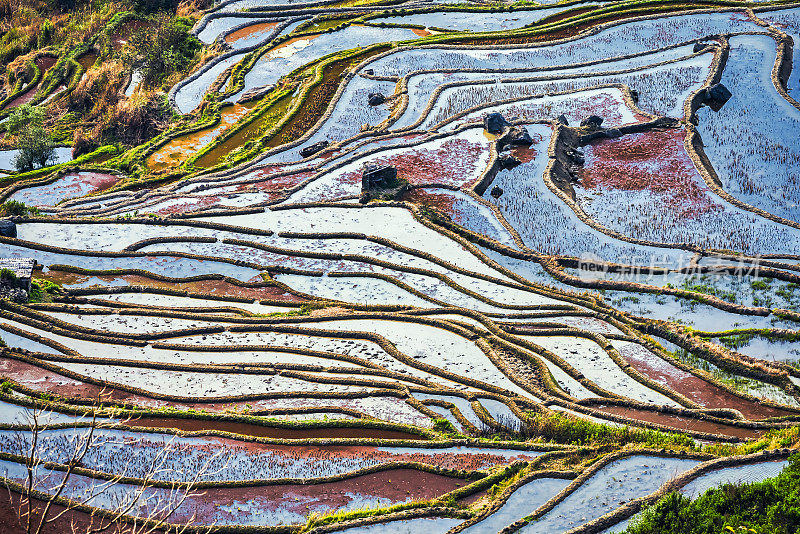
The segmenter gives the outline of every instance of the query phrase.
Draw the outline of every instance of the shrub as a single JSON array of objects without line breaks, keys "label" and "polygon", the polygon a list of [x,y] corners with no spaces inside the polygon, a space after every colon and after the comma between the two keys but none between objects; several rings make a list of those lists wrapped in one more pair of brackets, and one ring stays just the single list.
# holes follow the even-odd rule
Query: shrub
[{"label": "shrub", "polygon": [[438,418],[433,421],[434,423],[433,428],[438,431],[446,433],[455,434],[457,433],[457,431],[450,421],[445,418]]},{"label": "shrub", "polygon": [[89,120],[100,118],[109,108],[117,103],[122,89],[123,78],[119,71],[125,68],[119,61],[104,61],[103,63],[86,71],[73,91],[69,94],[68,99],[69,110],[81,114],[88,114],[84,119]]},{"label": "shrub", "polygon": [[48,45],[52,38],[54,31],[54,27],[52,23],[49,19],[44,19],[41,25],[38,37],[38,48],[42,48]]},{"label": "shrub", "polygon": [[[0,64],[7,65],[16,58],[26,53],[30,48],[31,42],[31,38],[17,28],[12,28],[0,37]],[[13,84],[16,79],[13,75],[13,71],[9,71],[9,84]]]},{"label": "shrub", "polygon": [[17,142],[17,147],[19,152],[14,158],[13,163],[16,170],[20,172],[25,172],[49,166],[55,163],[55,148],[52,140],[42,126],[35,126],[26,128],[23,134],[20,135]]},{"label": "shrub", "polygon": [[22,202],[13,200],[0,204],[0,215],[5,216],[24,216],[29,214],[33,215],[37,215],[40,213],[38,208],[28,206]]},{"label": "shrub", "polygon": [[768,283],[763,280],[759,279],[759,280],[752,281],[751,284],[752,289],[757,290],[765,290],[769,288],[769,287]]},{"label": "shrub", "polygon": [[85,154],[91,153],[99,147],[99,143],[84,130],[79,128],[73,132],[72,151],[73,159]]},{"label": "shrub", "polygon": [[694,501],[675,492],[669,494],[643,512],[642,516],[626,530],[626,534],[663,534],[679,532],[685,534],[714,534],[726,532],[752,532],[756,534],[788,534],[797,532],[800,527],[800,454],[790,458],[790,463],[778,477],[750,484],[727,484],[707,491]]},{"label": "shrub", "polygon": [[533,414],[534,423],[528,431],[532,435],[538,435],[558,443],[565,443],[578,445],[597,444],[612,444],[643,443],[649,446],[663,446],[667,445],[690,448],[694,448],[694,439],[682,434],[661,432],[654,430],[629,427],[618,427],[607,424],[603,424],[572,417],[554,411],[547,414]]},{"label": "shrub", "polygon": [[17,134],[16,148],[20,151],[14,158],[13,163],[16,169],[21,172],[29,171],[39,167],[45,167],[54,163],[55,159],[54,141],[44,127],[44,110],[27,105],[23,105],[14,110],[7,120],[6,131],[12,134]]},{"label": "shrub", "polygon": [[35,107],[29,104],[24,104],[15,108],[4,123],[7,132],[13,134],[19,134],[29,123],[43,123],[45,116],[45,109],[39,107]]},{"label": "shrub", "polygon": [[160,85],[171,73],[185,71],[191,64],[196,54],[202,47],[200,41],[190,34],[192,24],[190,20],[180,17],[170,17],[164,13],[155,17],[152,26],[144,27],[132,35],[123,53],[126,63],[137,65],[141,73],[143,87],[154,87]]},{"label": "shrub", "polygon": [[56,283],[46,280],[35,280],[31,282],[31,287],[28,296],[28,303],[47,302],[52,300],[52,296],[61,293],[61,287]]},{"label": "shrub", "polygon": [[137,94],[132,97],[124,100],[117,105],[110,114],[110,118],[104,126],[104,131],[96,135],[110,141],[120,142],[127,145],[137,145],[151,138],[168,127],[171,111],[165,96],[157,94],[149,97],[141,94]]},{"label": "shrub", "polygon": [[134,6],[138,12],[147,14],[162,11],[174,11],[177,7],[179,3],[178,0],[134,0]]}]

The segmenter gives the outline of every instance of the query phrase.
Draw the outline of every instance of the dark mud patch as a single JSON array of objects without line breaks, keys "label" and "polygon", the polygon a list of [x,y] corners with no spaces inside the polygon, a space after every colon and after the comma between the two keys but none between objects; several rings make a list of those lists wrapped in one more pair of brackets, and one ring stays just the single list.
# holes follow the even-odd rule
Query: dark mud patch
[{"label": "dark mud patch", "polygon": [[271,300],[285,302],[304,302],[308,300],[273,286],[257,287],[241,286],[222,280],[207,280],[184,282],[171,282],[155,280],[140,275],[105,275],[93,276],[50,269],[47,273],[43,273],[37,277],[55,282],[67,286],[66,290],[75,285],[88,284],[93,279],[104,282],[84,287],[104,287],[118,285],[179,290],[184,290],[197,295],[216,295],[226,297],[239,297],[260,300]]},{"label": "dark mud patch", "polygon": [[737,396],[688,372],[678,368],[654,355],[639,345],[635,350],[620,350],[621,356],[638,371],[648,377],[670,388],[703,406],[711,408],[731,408],[740,411],[746,418],[755,420],[776,417],[795,415],[794,412],[768,406],[755,401],[751,401]]},{"label": "dark mud patch", "polygon": [[92,67],[95,63],[99,57],[98,53],[92,51],[83,55],[76,60],[82,67],[85,72]]},{"label": "dark mud patch", "polygon": [[[205,490],[203,496],[194,500],[179,511],[179,516],[186,514],[195,514],[201,523],[206,524],[216,520],[220,524],[241,523],[237,515],[249,511],[263,510],[266,515],[274,516],[279,515],[293,522],[314,512],[323,514],[332,510],[370,508],[381,507],[403,502],[428,500],[439,497],[467,484],[466,480],[409,469],[395,469],[334,482],[310,485],[280,485],[239,488],[217,488]],[[226,510],[233,502],[244,506],[243,510]]]},{"label": "dark mud patch", "polygon": [[278,23],[276,22],[272,22],[270,23],[259,23],[250,25],[235,31],[225,36],[225,41],[230,44],[231,44],[241,39],[247,38],[257,33],[265,32],[276,27]]},{"label": "dark mud patch", "polygon": [[114,388],[105,387],[76,379],[24,362],[12,359],[0,357],[0,375],[37,392],[90,402],[100,398],[106,403],[112,402],[117,403],[139,404],[153,406],[157,401],[153,399]]},{"label": "dark mud patch", "polygon": [[706,421],[669,414],[620,406],[600,406],[599,410],[608,413],[621,416],[633,420],[659,424],[683,431],[693,431],[746,439],[759,438],[763,431]]}]

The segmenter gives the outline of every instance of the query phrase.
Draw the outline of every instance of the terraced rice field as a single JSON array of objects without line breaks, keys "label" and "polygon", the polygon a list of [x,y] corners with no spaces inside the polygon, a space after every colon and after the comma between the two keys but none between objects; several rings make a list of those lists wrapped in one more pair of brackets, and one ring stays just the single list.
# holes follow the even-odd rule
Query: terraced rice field
[{"label": "terraced rice field", "polygon": [[[30,175],[11,172],[13,153],[0,153],[3,199],[36,208],[12,217],[15,235],[0,236],[0,259],[36,259],[29,299],[0,299],[0,474],[12,490],[0,520],[30,504],[59,533],[69,521],[86,529],[112,524],[121,532],[189,527],[189,532],[497,533],[622,532],[634,515],[670,489],[693,495],[722,483],[774,477],[786,463],[800,411],[800,298],[800,165],[797,7],[628,2],[492,5],[411,0],[397,3],[237,0],[206,8],[191,29],[204,47],[205,61],[163,95],[174,118],[154,139],[101,160],[85,159]],[[366,188],[362,179],[369,165],[394,168],[397,180]],[[0,109],[45,102],[37,79]],[[137,98],[142,73],[131,72],[124,98]],[[74,62],[89,71],[100,56],[91,48]],[[721,83],[732,94],[720,104],[712,98]],[[37,68],[52,69],[57,58],[40,57]]]}]

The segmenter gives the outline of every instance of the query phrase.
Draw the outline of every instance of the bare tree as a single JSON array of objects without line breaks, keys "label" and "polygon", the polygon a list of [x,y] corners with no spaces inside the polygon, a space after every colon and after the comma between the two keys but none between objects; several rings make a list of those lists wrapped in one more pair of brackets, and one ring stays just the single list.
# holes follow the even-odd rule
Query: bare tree
[{"label": "bare tree", "polygon": [[[75,432],[69,436],[68,447],[45,438],[45,432],[53,427],[45,422],[48,412],[42,407],[27,408],[27,430],[15,433],[15,447],[24,464],[24,475],[21,482],[15,483],[7,476],[5,480],[10,502],[16,513],[22,530],[28,534],[43,534],[66,515],[71,514],[70,523],[73,534],[99,534],[113,529],[128,534],[147,534],[164,530],[171,525],[170,520],[187,501],[203,495],[204,491],[197,491],[201,482],[225,468],[229,462],[229,453],[222,449],[207,457],[199,468],[193,467],[191,475],[168,466],[177,436],[172,436],[144,466],[137,465],[136,486],[122,482],[128,477],[129,469],[139,456],[131,454],[125,466],[101,481],[92,478],[92,483],[83,495],[77,496],[78,485],[76,470],[83,466],[88,453],[94,448],[116,444],[110,440],[97,441],[98,430],[110,427],[118,422],[98,417],[101,395],[96,402],[86,413],[83,421],[75,421]],[[190,528],[197,532],[196,515],[180,520],[180,526],[171,532],[185,532]],[[76,519],[76,512],[87,513],[88,521],[83,524]],[[127,440],[115,443],[131,447],[136,443]],[[101,498],[106,501],[102,508],[92,504]],[[211,529],[212,525],[205,525],[201,530]],[[14,493],[20,495],[15,505]],[[212,471],[212,464],[218,464],[217,469]],[[179,476],[167,478],[171,474]]]}]

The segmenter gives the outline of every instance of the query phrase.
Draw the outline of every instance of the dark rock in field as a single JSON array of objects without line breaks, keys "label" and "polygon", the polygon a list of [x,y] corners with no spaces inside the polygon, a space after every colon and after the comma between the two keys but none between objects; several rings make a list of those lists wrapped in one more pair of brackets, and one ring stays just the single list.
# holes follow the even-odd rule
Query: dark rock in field
[{"label": "dark rock in field", "polygon": [[576,198],[575,192],[573,184],[578,182],[575,173],[567,166],[559,160],[555,160],[552,170],[551,179],[556,186],[573,200],[577,199]]},{"label": "dark rock in field", "polygon": [[703,97],[703,103],[712,109],[713,111],[718,112],[732,96],[732,93],[723,84],[719,83],[705,89]]},{"label": "dark rock in field", "polygon": [[374,69],[365,69],[363,72],[363,74],[368,75],[374,75]]},{"label": "dark rock in field", "polygon": [[565,150],[565,153],[571,162],[578,165],[583,165],[585,162],[585,158],[583,153],[579,150],[568,146]]},{"label": "dark rock in field", "polygon": [[[31,258],[4,258],[0,260],[0,299],[7,300],[20,303],[27,302],[28,296],[28,291],[30,290],[33,271],[36,264],[35,260]],[[6,223],[11,221],[0,221]]]},{"label": "dark rock in field", "polygon": [[503,135],[497,139],[496,143],[497,151],[501,153],[506,146],[523,146],[528,147],[534,142],[525,128],[515,126],[511,128]]},{"label": "dark rock in field", "polygon": [[504,193],[503,189],[496,185],[491,189],[490,194],[493,198],[498,199]]},{"label": "dark rock in field", "polygon": [[409,185],[407,180],[398,177],[396,168],[390,165],[368,164],[362,168],[362,189],[359,202],[365,204],[373,200],[383,200],[387,201],[401,199],[403,194],[409,190]]},{"label": "dark rock in field", "polygon": [[275,84],[269,84],[267,85],[261,86],[253,88],[245,92],[239,99],[237,103],[241,104],[244,103],[261,98],[275,88]]},{"label": "dark rock in field", "polygon": [[509,151],[499,153],[498,160],[499,165],[503,169],[510,169],[515,167],[521,164],[521,161]]},{"label": "dark rock in field", "polygon": [[507,136],[507,144],[514,146],[529,146],[534,143],[531,137],[527,130],[527,129],[519,127],[513,127],[509,132]]},{"label": "dark rock in field", "polygon": [[397,168],[387,165],[367,164],[364,168],[362,174],[362,190],[366,190],[381,187],[391,186],[396,182],[397,174]]},{"label": "dark rock in field", "polygon": [[26,303],[28,300],[28,292],[24,289],[17,287],[13,287],[8,285],[3,282],[0,282],[0,300],[6,300],[18,303]]},{"label": "dark rock in field", "polygon": [[489,114],[484,117],[484,127],[487,132],[495,134],[499,133],[503,131],[504,127],[508,126],[509,124],[506,120],[500,113],[495,112]]},{"label": "dark rock in field", "polygon": [[611,128],[605,129],[601,128],[590,130],[590,132],[580,135],[573,146],[583,146],[597,139],[608,138],[616,138],[625,135],[647,131],[653,129],[674,128],[680,126],[680,122],[675,119],[667,117],[660,117],[651,121],[621,126],[617,128]]},{"label": "dark rock in field", "polygon": [[300,150],[300,155],[304,158],[311,156],[319,152],[329,146],[329,141],[324,140],[306,147]]},{"label": "dark rock in field", "polygon": [[562,114],[556,119],[556,123],[557,122],[564,125],[569,125],[569,122],[567,118],[564,114]]},{"label": "dark rock in field", "polygon": [[380,93],[370,93],[368,97],[368,102],[370,106],[377,106],[383,104],[386,100],[385,96]]},{"label": "dark rock in field", "polygon": [[[651,122],[652,127],[659,128],[673,128],[680,127],[681,122],[676,119],[669,117],[660,117]],[[629,129],[634,125],[626,127]]]},{"label": "dark rock in field", "polygon": [[713,46],[713,44],[708,42],[698,42],[694,44],[693,49],[693,53],[697,53],[707,49]]},{"label": "dark rock in field", "polygon": [[0,236],[16,238],[17,234],[16,224],[12,221],[8,220],[0,220]]},{"label": "dark rock in field", "polygon": [[581,121],[580,126],[585,127],[592,129],[599,129],[601,126],[604,119],[596,115],[591,115]]}]

